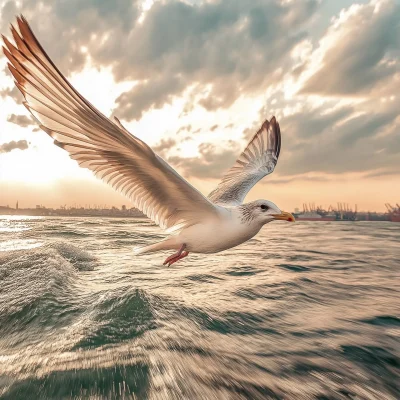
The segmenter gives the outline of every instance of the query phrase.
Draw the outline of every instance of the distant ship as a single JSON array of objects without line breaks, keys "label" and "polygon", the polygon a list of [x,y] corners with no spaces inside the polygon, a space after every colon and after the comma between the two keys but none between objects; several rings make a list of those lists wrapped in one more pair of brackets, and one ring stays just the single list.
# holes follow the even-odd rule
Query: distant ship
[{"label": "distant ship", "polygon": [[393,207],[389,204],[387,203],[385,204],[388,210],[388,217],[389,221],[394,222],[400,222],[400,206],[397,202],[396,207]]},{"label": "distant ship", "polygon": [[357,221],[357,205],[355,205],[354,211],[348,204],[344,203],[338,203],[336,207],[329,206],[328,211],[321,206],[316,206],[315,203],[303,203],[303,211],[301,212],[296,208],[297,213],[294,214],[295,218],[300,221]]},{"label": "distant ship", "polygon": [[333,213],[328,213],[324,215],[322,215],[316,212],[312,211],[310,212],[304,212],[296,215],[296,219],[300,221],[335,221],[337,216]]}]

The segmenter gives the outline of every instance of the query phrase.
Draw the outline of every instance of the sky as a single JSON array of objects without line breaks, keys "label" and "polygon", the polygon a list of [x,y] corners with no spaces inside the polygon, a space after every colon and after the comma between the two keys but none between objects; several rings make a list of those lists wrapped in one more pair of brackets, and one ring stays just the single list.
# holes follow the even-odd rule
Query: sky
[{"label": "sky", "polygon": [[[400,0],[349,1],[345,0],[256,0],[248,1],[226,0],[115,0],[44,0],[0,0],[0,32],[10,37],[9,26],[20,12],[26,17],[41,44],[55,63],[81,94],[107,116],[117,116],[130,132],[143,140],[204,194],[208,194],[219,182],[265,119],[275,115],[281,126],[282,146],[279,161],[274,173],[256,185],[246,199],[250,201],[259,198],[271,200],[283,209],[290,210],[310,202],[326,207],[341,202],[358,205],[359,210],[385,210],[384,203],[400,203]],[[129,205],[129,201],[81,168],[33,122],[7,69],[5,57],[0,55],[0,205],[30,207],[39,204],[51,207],[63,205]]]}]

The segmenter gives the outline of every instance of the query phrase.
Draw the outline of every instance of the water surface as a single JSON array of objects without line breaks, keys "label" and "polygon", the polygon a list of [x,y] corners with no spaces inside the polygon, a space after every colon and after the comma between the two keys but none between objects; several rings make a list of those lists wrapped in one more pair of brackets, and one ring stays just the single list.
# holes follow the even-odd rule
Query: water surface
[{"label": "water surface", "polygon": [[215,255],[192,255],[169,268],[161,265],[168,252],[134,257],[132,248],[159,240],[163,237],[160,229],[144,219],[0,217],[0,399],[9,399],[227,399],[400,399],[400,224],[385,222],[322,222],[272,223],[266,226],[257,237],[238,247]]}]

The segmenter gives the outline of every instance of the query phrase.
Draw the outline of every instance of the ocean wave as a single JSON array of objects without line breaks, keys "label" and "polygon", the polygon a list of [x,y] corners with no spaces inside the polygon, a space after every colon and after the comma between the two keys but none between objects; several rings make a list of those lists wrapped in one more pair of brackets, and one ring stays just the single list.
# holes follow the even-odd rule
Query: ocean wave
[{"label": "ocean wave", "polygon": [[59,254],[67,260],[77,269],[81,271],[93,270],[98,263],[97,257],[92,255],[88,252],[74,245],[62,242],[57,242],[49,244],[45,247],[57,250]]},{"label": "ocean wave", "polygon": [[0,255],[0,329],[2,341],[6,340],[10,348],[20,343],[38,340],[44,333],[43,328],[47,326],[53,326],[61,321],[64,310],[71,303],[65,298],[70,298],[70,290],[77,269],[53,248],[42,248],[8,252]]},{"label": "ocean wave", "polygon": [[84,221],[80,221],[75,224],[77,225],[86,226],[99,226],[103,225],[108,222],[101,219],[90,219]]},{"label": "ocean wave", "polygon": [[67,237],[76,237],[78,238],[85,237],[89,236],[89,234],[85,232],[73,230],[65,230],[65,227],[64,229],[60,229],[44,230],[43,232],[46,236]]},{"label": "ocean wave", "polygon": [[120,289],[105,293],[101,295],[96,294],[96,299],[92,299],[93,303],[91,310],[87,310],[90,314],[90,323],[82,339],[74,345],[74,350],[79,349],[94,348],[133,339],[156,327],[152,304],[146,293],[142,290],[131,288]]},{"label": "ocean wave", "polygon": [[0,329],[1,343],[6,342],[9,349],[23,344],[40,342],[46,336],[51,335],[54,329],[68,325],[83,307],[77,287],[79,271],[93,270],[98,260],[88,252],[70,244],[58,242],[26,250],[7,251],[0,254]]},{"label": "ocean wave", "polygon": [[108,222],[113,225],[128,225],[141,226],[154,225],[154,223],[150,220],[146,218],[134,219],[136,218],[129,218],[125,219],[108,219]]}]

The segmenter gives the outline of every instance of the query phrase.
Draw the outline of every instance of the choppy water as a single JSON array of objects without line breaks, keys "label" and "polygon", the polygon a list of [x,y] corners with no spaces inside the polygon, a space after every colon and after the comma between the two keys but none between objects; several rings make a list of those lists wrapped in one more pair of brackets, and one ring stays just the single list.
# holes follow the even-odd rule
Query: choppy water
[{"label": "choppy water", "polygon": [[295,224],[275,223],[267,225],[256,238],[237,248],[215,255],[192,255],[169,268],[161,265],[167,254],[158,253],[135,258],[131,248],[161,239],[160,230],[145,220],[65,218],[14,218],[0,217],[0,399],[124,399],[400,399],[400,224],[389,223],[299,222]]}]

